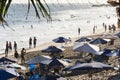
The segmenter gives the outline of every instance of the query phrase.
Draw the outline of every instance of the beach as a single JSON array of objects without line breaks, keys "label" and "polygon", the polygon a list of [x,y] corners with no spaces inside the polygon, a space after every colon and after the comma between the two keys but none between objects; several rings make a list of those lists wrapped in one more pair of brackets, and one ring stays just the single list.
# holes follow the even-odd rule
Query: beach
[{"label": "beach", "polygon": [[[75,42],[75,40],[76,40],[81,37],[75,37],[77,38],[72,38],[72,42],[70,43],[68,43],[64,45],[65,47],[65,49],[63,53],[65,59],[69,59],[73,61],[72,62],[73,64],[80,61],[85,61],[90,59],[89,55],[88,57],[84,57],[88,54],[84,54],[79,52],[74,52],[73,50],[73,46]],[[44,53],[40,51],[48,47],[49,46],[53,45],[59,47],[60,49],[61,45],[62,44],[56,43],[55,44],[52,40],[51,42],[45,43],[42,45],[35,47],[37,48],[33,48],[29,49],[29,48],[26,49],[27,53],[25,55],[25,60],[27,61],[36,56],[41,55],[49,55],[46,53]],[[93,71],[92,76],[93,79],[92,80],[118,80],[118,76],[119,72],[116,70],[109,70],[105,71],[107,70],[99,71],[99,70],[97,71]],[[79,72],[69,73],[62,76],[64,77],[71,80],[91,80],[88,76],[88,73],[85,71],[77,71]],[[118,67],[120,59],[118,58],[120,57],[110,57],[108,61],[107,62],[103,60],[103,62],[113,66],[116,67]],[[105,34],[107,34],[110,32],[105,32],[107,33],[92,34],[88,36],[87,37],[96,38],[101,37]],[[114,46],[112,45],[113,46],[109,46],[109,48],[113,48],[114,50],[115,46],[116,46],[120,44],[119,39],[118,37],[115,41]],[[9,58],[14,59],[15,59],[13,55],[14,55],[14,52],[10,52],[9,54]],[[105,45],[102,45],[102,49],[107,48]],[[19,51],[18,49],[19,56],[20,54],[21,49]],[[21,63],[19,58],[18,64],[19,63]],[[87,36],[80,36],[82,37],[86,37]],[[0,55],[2,57],[5,55],[3,54],[4,55]],[[117,32],[120,30],[115,31]],[[99,57],[98,55],[96,58]]]},{"label": "beach", "polygon": [[[117,70],[120,66],[120,58],[118,57],[106,57],[93,55],[93,57],[89,56],[89,53],[85,53],[79,52],[74,51],[73,48],[74,45],[76,40],[83,37],[89,37],[94,39],[99,38],[103,38],[105,34],[109,34],[113,35],[118,32],[120,31],[117,27],[117,20],[118,18],[115,12],[115,8],[114,8],[110,6],[92,7],[91,4],[85,3],[81,1],[78,4],[78,1],[74,2],[73,0],[69,3],[65,0],[65,3],[59,3],[59,5],[58,6],[58,2],[52,2],[54,3],[48,1],[48,5],[50,6],[51,10],[52,21],[48,22],[42,17],[41,19],[37,19],[32,6],[31,7],[30,12],[28,16],[28,21],[26,18],[25,20],[26,16],[27,7],[26,3],[20,3],[22,4],[14,3],[12,4],[8,13],[7,17],[5,17],[6,21],[8,22],[9,26],[4,29],[2,26],[0,29],[0,45],[1,43],[0,50],[0,57],[4,57],[5,56],[4,51],[5,53],[5,42],[9,40],[12,44],[12,48],[13,49],[8,52],[8,58],[15,60],[19,64],[21,64],[21,52],[22,48],[25,48],[26,50],[25,58],[25,62],[37,56],[42,55],[49,55],[49,53],[43,53],[41,50],[48,48],[48,46],[55,46],[63,50],[63,54],[62,55],[63,59],[68,59],[72,60],[71,65],[78,63],[86,62],[92,59],[93,61],[97,61],[98,58],[102,58],[102,62],[109,65],[113,66],[117,69],[114,70],[94,70],[89,74],[92,75],[92,80],[118,80],[118,77],[120,77],[120,72]],[[81,71],[67,71],[66,75],[64,72],[61,75],[61,76],[68,79],[69,80],[91,80],[91,79],[88,74],[88,70],[82,70],[84,71],[79,70]],[[102,50],[106,48],[110,49],[115,50],[120,48],[120,43],[119,38],[115,38],[114,43],[114,45],[110,45],[108,44],[99,46]],[[58,37],[60,37],[71,38],[71,42],[61,44],[62,43],[56,43],[52,40]],[[14,56],[13,42],[15,41],[16,41],[18,46],[17,50],[19,55],[19,57],[17,60]],[[29,40],[30,36],[32,39],[32,41],[35,36],[37,40],[36,46],[35,49],[33,43],[30,49],[29,46]],[[109,31],[109,26],[113,26],[111,25],[115,25],[117,29],[115,32],[111,31]],[[24,73],[29,72],[29,65],[23,64],[22,65],[27,67],[27,71],[21,71]],[[104,25],[103,27],[103,22],[107,27],[106,31]],[[72,7],[70,4],[72,4],[73,3]],[[77,30],[80,29],[80,31]]]},{"label": "beach", "polygon": [[[62,7],[56,4],[58,3],[49,3],[48,5],[50,6],[51,10],[52,21],[48,22],[46,22],[46,20],[42,18],[40,20],[35,17],[35,15],[34,10],[32,6],[31,7],[30,13],[28,14],[28,18],[27,20],[25,19],[27,15],[26,13],[27,11],[27,5],[25,4],[12,4],[8,12],[8,17],[5,18],[7,21],[9,25],[10,26],[5,28],[5,30],[1,25],[0,32],[0,41],[1,39],[0,45],[1,43],[0,49],[0,53],[4,53],[6,40],[7,41],[11,41],[13,46],[13,42],[16,41],[18,45],[19,50],[20,49],[23,47],[27,48],[28,46],[28,41],[29,37],[36,37],[38,41],[37,43],[37,47],[38,46],[44,43],[52,41],[52,39],[57,38],[55,37],[62,36],[67,38],[69,37],[73,38],[74,37],[78,37],[78,33],[77,31],[79,27],[81,30],[81,36],[93,34],[93,27],[96,25],[99,31],[95,31],[98,33],[100,33],[104,32],[104,30],[102,25],[104,22],[107,26],[115,24],[113,25],[117,26],[117,16],[115,12],[115,9],[111,7],[104,7],[106,6],[100,7],[91,7],[90,5],[86,4],[75,3],[74,6],[72,6],[66,3],[65,4],[61,4],[62,6]],[[31,29],[31,24],[34,27],[32,28]],[[21,15],[22,14],[24,15]]]}]

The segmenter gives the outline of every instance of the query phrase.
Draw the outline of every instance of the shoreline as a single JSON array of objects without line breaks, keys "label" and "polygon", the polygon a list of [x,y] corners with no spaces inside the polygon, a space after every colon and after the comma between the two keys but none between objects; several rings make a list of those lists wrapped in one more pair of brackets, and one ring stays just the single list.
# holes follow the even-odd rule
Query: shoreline
[{"label": "shoreline", "polygon": [[[28,49],[30,48],[25,48],[27,53],[30,52],[35,51],[39,51],[46,48],[51,45],[53,45],[59,48],[61,47],[61,44],[57,43],[52,42],[54,41],[48,41],[50,42],[46,42],[37,46],[35,47],[37,48],[32,48]],[[66,45],[63,46],[73,46],[75,40],[79,39],[81,37],[88,37],[86,36],[91,37],[99,35],[108,34],[110,32],[106,31],[108,32],[103,32],[104,29],[101,28],[101,31],[99,30],[97,30],[101,32],[98,33],[94,33],[96,34],[91,33],[83,36],[79,35],[77,36],[79,37],[73,37],[71,38],[72,42]],[[14,51],[13,50],[9,52],[8,55],[9,57],[14,55]],[[2,57],[6,54],[3,53],[1,55],[0,53],[0,57]],[[22,48],[18,49],[18,53],[20,54],[21,49]],[[116,33],[118,31],[119,31],[117,27]]]}]

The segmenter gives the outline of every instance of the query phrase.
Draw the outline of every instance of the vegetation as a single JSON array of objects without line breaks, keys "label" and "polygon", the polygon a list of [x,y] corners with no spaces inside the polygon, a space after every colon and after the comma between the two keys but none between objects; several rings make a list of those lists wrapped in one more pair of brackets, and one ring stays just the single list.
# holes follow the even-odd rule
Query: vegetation
[{"label": "vegetation", "polygon": [[[42,3],[41,0],[28,0],[28,9],[27,13],[29,13],[30,9],[30,5],[33,5],[34,9],[36,13],[36,15],[40,20],[40,15],[43,15],[41,16],[47,19],[47,20],[51,20],[50,11],[49,7],[46,2],[45,0],[42,0]],[[12,0],[0,0],[0,25],[1,23],[4,27],[4,25],[8,25],[6,21],[5,22],[5,17],[12,2]]]}]

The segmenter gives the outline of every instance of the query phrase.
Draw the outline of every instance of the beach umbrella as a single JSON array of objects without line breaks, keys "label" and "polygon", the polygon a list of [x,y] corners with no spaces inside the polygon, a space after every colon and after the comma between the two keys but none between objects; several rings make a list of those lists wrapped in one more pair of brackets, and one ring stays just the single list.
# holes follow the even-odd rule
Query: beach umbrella
[{"label": "beach umbrella", "polygon": [[120,57],[120,51],[115,51],[117,52],[112,52],[108,54],[105,55],[107,56],[112,56],[112,57],[116,56]]},{"label": "beach umbrella", "polygon": [[63,70],[68,71],[81,70],[87,70],[88,72],[88,76],[91,77],[91,80],[92,80],[92,71],[95,69],[95,70],[98,69],[114,69],[114,67],[100,62],[91,61],[93,62],[87,63],[78,63],[72,66],[66,68]]},{"label": "beach umbrella", "polygon": [[[46,75],[46,79],[44,80],[59,80],[56,78],[60,78],[60,76],[58,75]],[[63,78],[63,80],[64,80],[64,79]]]},{"label": "beach umbrella", "polygon": [[63,37],[59,37],[57,38],[52,40],[56,43],[64,43],[69,41],[70,40]]},{"label": "beach umbrella", "polygon": [[84,44],[79,44],[79,42],[76,46],[75,44],[73,48],[74,51],[83,52],[91,53],[97,55],[101,55],[99,52],[99,47],[96,46],[91,44],[86,43]]},{"label": "beach umbrella", "polygon": [[42,52],[55,53],[61,53],[62,51],[62,50],[54,46],[49,46],[49,47],[43,50],[42,51]]},{"label": "beach umbrella", "polygon": [[79,64],[79,63],[71,67],[69,70],[85,70],[98,69],[110,69],[115,68],[111,66],[100,62],[91,61],[93,62],[88,63],[84,63],[80,64],[82,63]]},{"label": "beach umbrella", "polygon": [[83,37],[79,39],[74,42],[80,42],[91,41],[93,39],[91,38]]},{"label": "beach umbrella", "polygon": [[26,70],[26,67],[23,66],[16,63],[11,63],[13,64],[6,64],[0,65],[1,66],[5,67],[18,69],[25,70]]},{"label": "beach umbrella", "polygon": [[116,39],[117,37],[113,34],[105,34],[101,37],[105,38],[110,39]]},{"label": "beach umbrella", "polygon": [[54,66],[58,65],[59,66],[63,66],[64,67],[69,65],[69,63],[65,61],[60,59],[57,59],[53,58],[55,59],[44,60],[46,61],[41,61],[42,64],[45,64],[50,66]]},{"label": "beach umbrella", "polygon": [[90,44],[106,44],[108,42],[102,38],[98,38],[90,42]]},{"label": "beach umbrella", "polygon": [[33,58],[26,62],[28,64],[36,64],[41,62],[42,61],[51,59],[51,57],[50,56],[40,55],[38,56],[37,56]]},{"label": "beach umbrella", "polygon": [[103,56],[104,54],[106,57],[106,54],[108,54],[112,52],[112,50],[110,49],[105,49],[101,51]]},{"label": "beach umbrella", "polygon": [[91,80],[92,80],[92,71],[95,69],[113,69],[115,68],[111,66],[100,62],[95,62],[93,61],[89,63],[81,63],[83,64],[79,63],[74,65],[75,66],[68,67],[68,69],[65,69],[69,71],[78,70],[87,70],[88,72],[89,77],[91,77]]},{"label": "beach umbrella", "polygon": [[116,37],[120,38],[120,32],[116,33],[115,36],[118,36]]},{"label": "beach umbrella", "polygon": [[18,77],[20,75],[15,71],[16,70],[11,68],[8,68],[4,69],[0,69],[0,80],[9,80],[7,79]]},{"label": "beach umbrella", "polygon": [[10,62],[14,63],[17,62],[6,57],[2,57],[1,59],[0,57],[0,62]]}]

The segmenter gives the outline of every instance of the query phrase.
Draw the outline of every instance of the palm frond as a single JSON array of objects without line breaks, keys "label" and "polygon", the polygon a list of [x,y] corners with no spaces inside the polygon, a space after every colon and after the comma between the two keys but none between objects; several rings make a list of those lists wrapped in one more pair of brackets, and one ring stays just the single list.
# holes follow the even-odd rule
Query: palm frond
[{"label": "palm frond", "polygon": [[8,8],[9,8],[12,1],[13,0],[8,0],[8,2],[5,7],[3,16],[5,17],[6,13],[8,12]]},{"label": "palm frond", "polygon": [[52,17],[50,15],[44,6],[41,2],[40,0],[35,0],[40,4],[38,4],[42,11],[42,13],[45,13],[43,15],[47,18],[45,19],[50,19]]},{"label": "palm frond", "polygon": [[40,20],[40,18],[37,8],[36,4],[35,4],[34,0],[31,0],[31,1],[36,13],[36,15]]},{"label": "palm frond", "polygon": [[30,0],[28,0],[28,7],[26,19],[28,18],[28,14],[30,10]]},{"label": "palm frond", "polygon": [[[5,21],[3,17],[5,16],[7,12],[12,0],[9,0],[7,3],[7,0],[4,0],[0,1],[0,23],[4,24],[8,26],[7,22]],[[3,25],[3,27],[4,27],[4,26]]]}]

